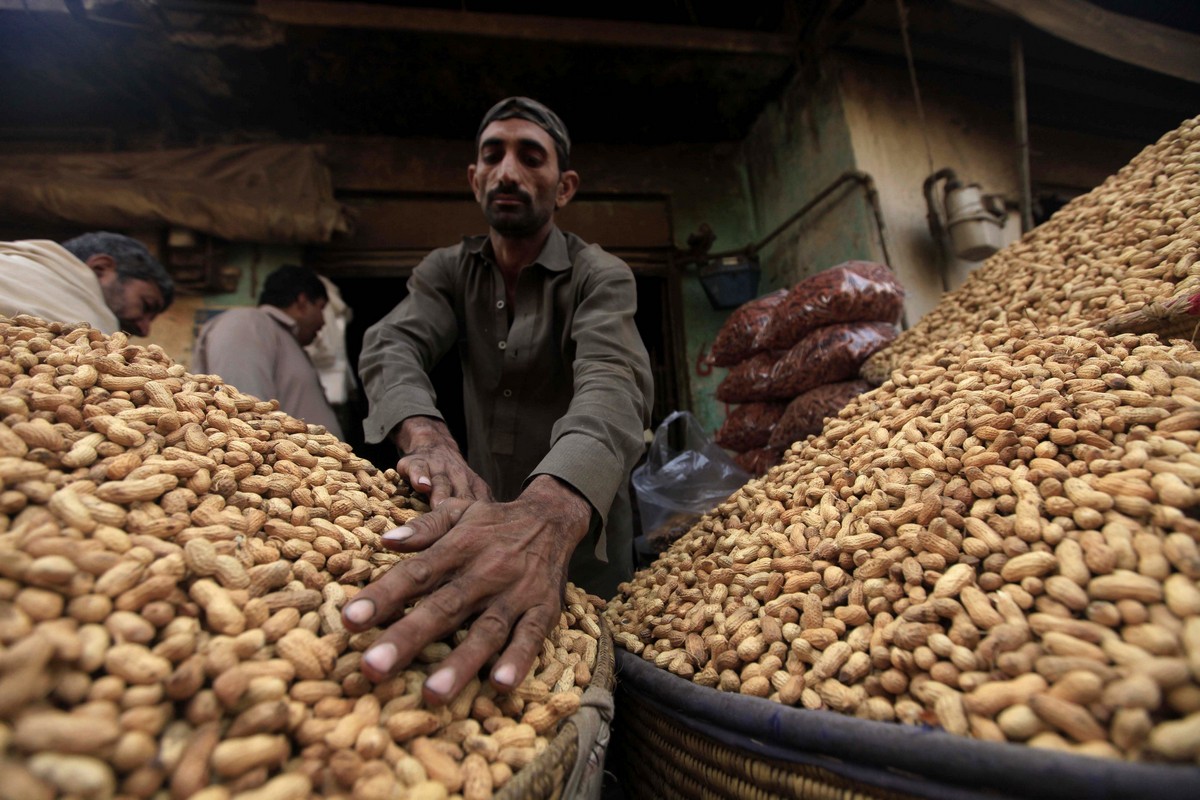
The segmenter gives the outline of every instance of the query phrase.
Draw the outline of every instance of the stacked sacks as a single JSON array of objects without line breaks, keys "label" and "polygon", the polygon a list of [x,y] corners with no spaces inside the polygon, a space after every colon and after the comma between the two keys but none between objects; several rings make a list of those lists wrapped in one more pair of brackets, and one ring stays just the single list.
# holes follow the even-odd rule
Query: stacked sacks
[{"label": "stacked sacks", "polygon": [[982,334],[894,372],[890,381],[854,401],[816,437],[793,445],[781,465],[746,485],[622,589],[607,611],[619,645],[696,684],[814,709],[829,709],[871,720],[938,726],[963,736],[1128,760],[1200,761],[1200,525],[1193,516],[1200,505],[1200,354],[1189,344],[1164,345],[1153,335],[1047,334],[1028,324],[985,323]]},{"label": "stacked sacks", "polygon": [[[1045,331],[1059,325],[1097,324],[1142,309],[1150,310],[1176,295],[1183,281],[1200,273],[1200,195],[1195,191],[1200,164],[1200,117],[1187,121],[1145,149],[1093,191],[1072,200],[1046,222],[1029,232],[1018,242],[992,256],[915,325],[865,362],[861,375],[876,386],[895,369],[940,347],[977,332],[984,321],[1028,319]],[[1181,335],[1194,336],[1194,327]]]},{"label": "stacked sacks", "polygon": [[490,797],[547,748],[558,722],[575,711],[597,665],[599,621],[588,595],[568,586],[566,608],[523,686],[503,697],[478,679],[446,707],[430,708],[422,700],[421,683],[461,634],[426,647],[415,664],[373,686],[358,669],[362,653],[379,636],[379,629],[352,635],[341,626],[341,608],[362,586],[404,557],[381,549],[380,534],[426,510],[390,470],[381,473],[324,430],[281,413],[275,404],[241,394],[215,376],[189,375],[159,348],[130,346],[122,333],[108,338],[94,329],[22,317],[0,321],[0,775],[0,796],[41,800],[57,797],[302,798]]},{"label": "stacked sacks", "polygon": [[715,437],[718,444],[736,452],[739,464],[753,474],[761,474],[778,460],[785,447],[818,431],[824,418],[836,413],[852,398],[868,387],[856,378],[861,362],[895,337],[894,325],[902,311],[904,292],[887,266],[854,260],[805,279],[789,290],[781,290],[740,307],[720,331],[712,349],[713,364],[732,368],[717,390],[718,399],[736,405]]}]

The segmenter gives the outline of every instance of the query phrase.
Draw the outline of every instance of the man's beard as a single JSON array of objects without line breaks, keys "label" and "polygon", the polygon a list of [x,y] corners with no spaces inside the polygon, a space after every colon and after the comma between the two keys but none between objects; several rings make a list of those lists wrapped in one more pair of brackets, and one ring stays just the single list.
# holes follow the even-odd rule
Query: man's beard
[{"label": "man's beard", "polygon": [[125,279],[119,277],[115,280],[102,286],[102,293],[106,304],[118,320],[120,330],[139,336],[134,320],[124,316],[126,311]]},{"label": "man's beard", "polygon": [[[550,212],[541,213],[534,205],[529,194],[519,189],[507,189],[500,187],[488,192],[483,209],[484,216],[490,226],[499,233],[514,238],[521,238],[536,235],[550,218]],[[494,208],[492,204],[494,196],[499,193],[512,195],[519,199],[523,206],[520,210],[509,208],[501,211]]]}]

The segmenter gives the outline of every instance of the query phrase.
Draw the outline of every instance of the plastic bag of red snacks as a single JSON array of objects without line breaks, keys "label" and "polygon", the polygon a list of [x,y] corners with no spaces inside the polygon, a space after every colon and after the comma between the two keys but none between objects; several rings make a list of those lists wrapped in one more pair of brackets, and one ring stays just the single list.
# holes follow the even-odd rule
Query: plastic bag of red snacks
[{"label": "plastic bag of red snacks", "polygon": [[755,340],[754,351],[788,348],[797,343],[809,331],[835,323],[861,321],[898,322],[903,307],[904,290],[890,269],[884,265],[865,261],[849,261],[805,279],[792,287],[784,300],[772,307],[770,317]]},{"label": "plastic bag of red snacks", "polygon": [[741,452],[766,446],[771,437],[774,426],[782,416],[787,404],[758,402],[736,406],[729,411],[725,421],[714,437],[714,441],[722,447],[732,451]]},{"label": "plastic bag of red snacks", "polygon": [[716,389],[716,399],[726,403],[747,403],[789,398],[779,398],[771,394],[772,374],[777,361],[784,355],[785,351],[771,351],[756,354],[732,368]]},{"label": "plastic bag of red snacks", "polygon": [[775,307],[784,301],[788,294],[788,289],[781,289],[748,302],[734,310],[716,335],[710,351],[710,360],[713,365],[724,367],[733,366],[745,360],[755,353],[754,341],[768,322]]},{"label": "plastic bag of red snacks", "polygon": [[893,340],[897,334],[894,326],[890,323],[868,322],[829,325],[810,332],[775,363],[765,396],[755,399],[792,399],[817,386],[843,381],[856,377],[860,366],[869,356]]},{"label": "plastic bag of red snacks", "polygon": [[789,403],[784,413],[775,424],[767,443],[769,447],[783,449],[822,430],[825,418],[835,416],[854,398],[872,387],[864,380],[852,380],[818,386],[803,393]]},{"label": "plastic bag of red snacks", "polygon": [[734,454],[734,461],[744,470],[754,476],[759,476],[764,474],[772,467],[781,461],[782,454],[780,450],[767,447]]}]

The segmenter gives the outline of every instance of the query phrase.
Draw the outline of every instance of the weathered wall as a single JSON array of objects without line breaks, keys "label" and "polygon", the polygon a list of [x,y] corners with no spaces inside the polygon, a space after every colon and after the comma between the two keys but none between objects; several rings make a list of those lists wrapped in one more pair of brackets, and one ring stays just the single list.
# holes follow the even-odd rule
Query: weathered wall
[{"label": "weathered wall", "polygon": [[[743,171],[750,228],[742,240],[718,241],[714,249],[719,251],[760,242],[849,170],[855,169],[854,154],[835,76],[825,75],[810,81],[796,80],[763,112],[740,147],[739,162]],[[852,181],[839,188],[788,227],[760,251],[760,295],[793,284],[807,276],[846,260],[879,258],[864,192]],[[704,353],[729,312],[712,312],[699,285],[687,287],[694,313],[688,319],[688,355],[693,363]],[[694,411],[706,429],[713,432],[725,418],[726,409],[715,397],[715,389],[728,370],[719,368],[694,380],[692,396]]]},{"label": "weathered wall", "polygon": [[[1015,203],[1019,197],[1018,160],[1011,103],[1005,90],[990,86],[991,102],[982,101],[962,75],[923,68],[918,75],[926,123],[920,120],[907,71],[900,64],[843,53],[831,65],[836,69],[856,166],[872,175],[878,188],[892,263],[908,292],[905,320],[911,325],[936,304],[945,288],[955,289],[979,263],[944,256],[930,233],[922,187],[927,175],[948,166],[963,183],[979,183],[985,193],[1001,195]],[[1088,191],[1124,165],[1148,142],[1138,142],[1035,127],[1029,130],[1031,175],[1035,198],[1041,189],[1072,195]],[[1010,211],[1001,235],[1002,245],[1021,237],[1018,214]],[[933,162],[931,167],[926,148],[926,135]]]},{"label": "weathered wall", "polygon": [[[759,118],[741,147],[752,199],[757,238],[763,239],[846,172],[855,169],[855,156],[836,77],[827,73],[811,81],[795,80],[779,101],[770,105]],[[808,276],[850,258],[874,258],[870,224],[862,192],[848,183],[779,234],[760,254],[763,271],[762,292],[789,286]]]},{"label": "weathered wall", "polygon": [[[1011,110],[978,103],[960,79],[950,84],[933,72],[922,73],[920,86],[926,124],[921,123],[907,74],[898,67],[843,55],[836,63],[854,155],[858,168],[874,176],[885,221],[892,265],[907,290],[906,317],[911,325],[935,305],[946,287],[955,288],[976,264],[953,259],[946,267],[929,229],[922,187],[927,176],[939,169],[949,166],[963,183],[979,183],[985,193],[1001,194],[1014,200],[1019,196]],[[1005,242],[1019,237],[1019,220],[1012,216],[1002,232]],[[931,170],[925,142],[927,136],[933,163]]]}]

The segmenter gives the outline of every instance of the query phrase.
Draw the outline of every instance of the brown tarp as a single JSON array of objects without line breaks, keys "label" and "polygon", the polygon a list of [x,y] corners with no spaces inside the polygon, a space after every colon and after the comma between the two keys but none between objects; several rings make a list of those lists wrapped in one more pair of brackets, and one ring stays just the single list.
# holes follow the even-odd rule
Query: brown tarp
[{"label": "brown tarp", "polygon": [[102,228],[129,228],[150,224],[182,227],[233,241],[268,243],[299,243],[326,242],[351,230],[347,210],[334,199],[331,176],[322,160],[323,148],[309,145],[244,145],[128,153],[0,156],[0,217],[27,219]]}]

